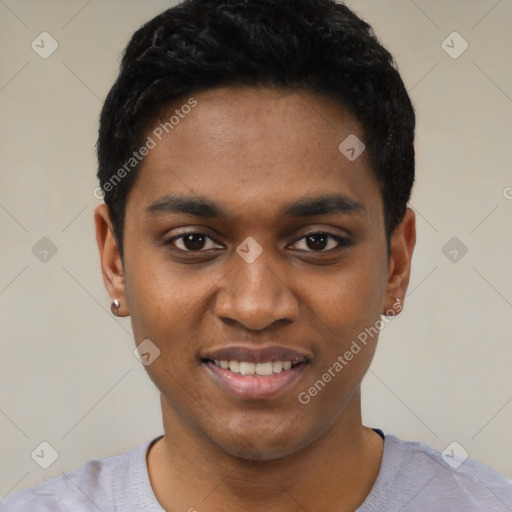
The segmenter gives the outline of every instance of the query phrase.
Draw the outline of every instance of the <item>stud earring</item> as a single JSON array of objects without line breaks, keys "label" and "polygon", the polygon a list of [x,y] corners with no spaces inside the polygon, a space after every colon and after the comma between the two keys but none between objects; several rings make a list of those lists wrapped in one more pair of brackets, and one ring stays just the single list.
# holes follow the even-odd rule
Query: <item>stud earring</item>
[{"label": "stud earring", "polygon": [[120,303],[118,299],[114,299],[111,303],[111,311],[113,315],[118,316],[118,310],[120,306]]}]

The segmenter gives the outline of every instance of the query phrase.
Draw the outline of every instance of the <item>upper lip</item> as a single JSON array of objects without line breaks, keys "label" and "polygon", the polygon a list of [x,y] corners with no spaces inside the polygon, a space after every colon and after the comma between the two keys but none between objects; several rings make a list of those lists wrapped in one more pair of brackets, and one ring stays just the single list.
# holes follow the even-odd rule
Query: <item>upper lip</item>
[{"label": "upper lip", "polygon": [[310,359],[306,354],[281,346],[274,346],[260,347],[237,345],[224,347],[206,352],[200,356],[202,360],[233,360],[257,363],[280,361],[290,361],[293,363],[298,363],[306,361]]}]

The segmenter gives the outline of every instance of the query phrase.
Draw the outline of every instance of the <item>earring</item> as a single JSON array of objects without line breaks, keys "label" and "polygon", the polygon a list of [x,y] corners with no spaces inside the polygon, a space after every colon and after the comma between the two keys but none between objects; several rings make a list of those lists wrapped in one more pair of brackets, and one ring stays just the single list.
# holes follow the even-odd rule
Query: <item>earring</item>
[{"label": "earring", "polygon": [[118,299],[114,299],[111,303],[111,311],[113,315],[118,316],[118,310],[120,306],[120,303]]}]

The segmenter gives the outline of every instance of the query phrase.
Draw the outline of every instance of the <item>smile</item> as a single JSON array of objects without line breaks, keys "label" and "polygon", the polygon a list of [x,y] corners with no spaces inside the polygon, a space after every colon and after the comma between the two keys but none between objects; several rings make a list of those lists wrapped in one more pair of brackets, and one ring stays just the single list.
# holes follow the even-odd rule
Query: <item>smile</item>
[{"label": "smile", "polygon": [[281,373],[283,371],[289,370],[293,365],[292,361],[270,361],[258,363],[234,360],[214,360],[215,365],[223,369],[228,369],[235,374],[244,375],[249,375],[268,376]]},{"label": "smile", "polygon": [[241,400],[260,400],[275,399],[293,388],[309,365],[308,361],[293,363],[289,361],[269,361],[257,363],[233,360],[205,360],[203,364],[209,375],[228,395]]},{"label": "smile", "polygon": [[278,397],[288,391],[295,385],[309,365],[311,358],[309,351],[300,351],[286,347],[274,345],[261,346],[241,345],[228,345],[200,353],[200,360],[208,375],[225,392],[232,397],[244,400],[260,400]]}]

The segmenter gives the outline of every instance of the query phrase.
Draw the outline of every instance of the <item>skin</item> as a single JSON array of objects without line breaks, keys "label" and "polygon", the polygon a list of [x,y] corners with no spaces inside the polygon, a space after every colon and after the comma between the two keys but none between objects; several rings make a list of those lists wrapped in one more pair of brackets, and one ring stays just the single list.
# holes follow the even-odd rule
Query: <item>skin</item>
[{"label": "skin", "polygon": [[[308,390],[366,328],[374,325],[398,298],[403,302],[409,280],[411,259],[415,243],[415,217],[410,208],[392,236],[390,256],[387,255],[382,198],[365,153],[351,163],[337,148],[350,133],[365,141],[361,126],[338,102],[314,93],[228,86],[194,94],[198,104],[147,156],[127,200],[122,263],[106,205],[96,208],[95,220],[104,281],[111,298],[120,300],[119,316],[131,315],[136,344],[149,338],[162,352],[146,369],[160,392],[165,436],[150,447],[147,459],[149,475],[157,499],[167,511],[192,510],[215,512],[241,510],[286,512],[331,510],[348,511],[359,507],[371,489],[380,468],[383,446],[381,437],[361,424],[360,385],[372,359],[378,337],[374,337],[306,406],[298,402],[298,393]],[[199,357],[205,351],[237,343],[285,346],[307,354],[311,359],[297,382],[276,397],[257,401],[241,400],[227,393],[212,379]],[[147,213],[146,208],[167,193],[210,199],[225,211],[225,216],[213,219],[172,212]],[[299,199],[339,193],[362,205],[359,210],[286,218],[285,209]],[[235,250],[248,237],[254,238],[264,250],[254,262],[248,264]],[[204,244],[164,243],[185,232],[209,235]],[[349,243],[338,248],[336,240],[306,242],[305,234],[323,232],[346,238]]]}]

